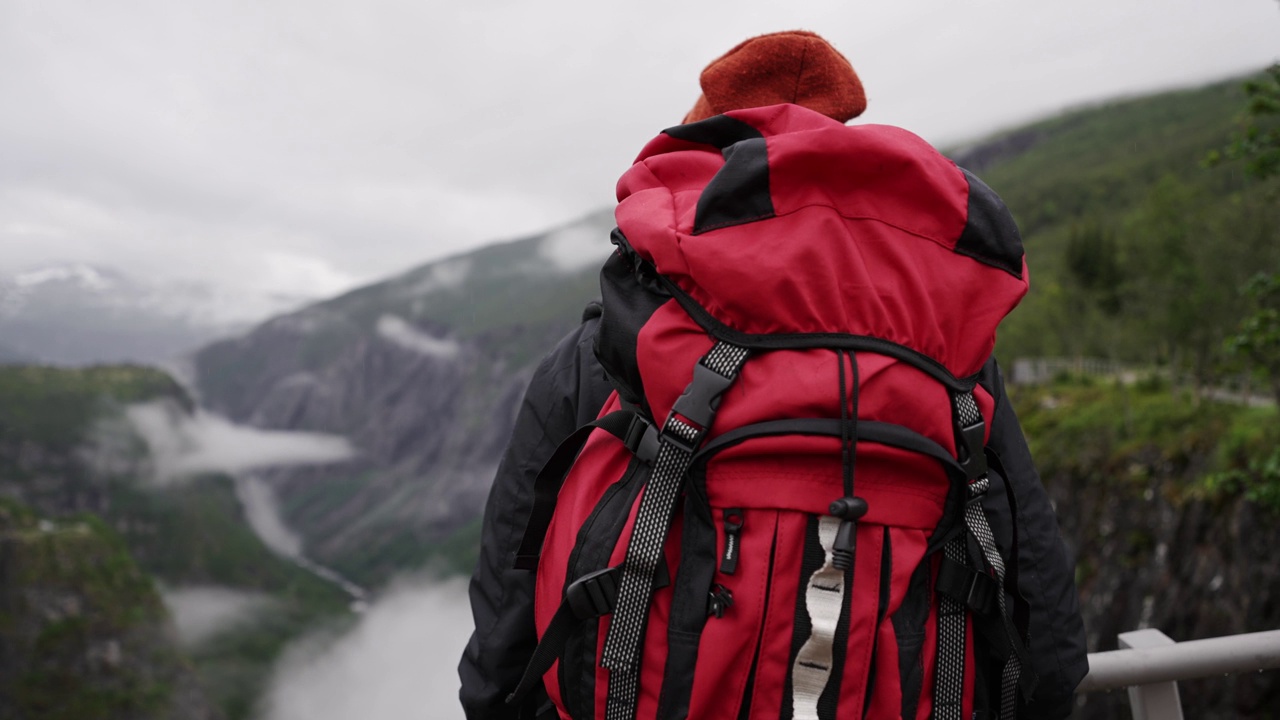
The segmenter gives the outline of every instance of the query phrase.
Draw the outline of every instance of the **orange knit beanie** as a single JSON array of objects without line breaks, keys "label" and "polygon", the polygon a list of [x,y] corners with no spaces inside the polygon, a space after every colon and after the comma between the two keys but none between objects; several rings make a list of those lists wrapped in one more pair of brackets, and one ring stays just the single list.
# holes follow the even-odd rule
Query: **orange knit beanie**
[{"label": "orange knit beanie", "polygon": [[866,101],[864,89],[850,62],[824,39],[814,33],[805,31],[787,31],[753,37],[741,43],[708,65],[701,74],[700,82],[703,92],[683,122],[690,123],[732,110],[784,103],[798,104],[845,123],[865,111]]}]

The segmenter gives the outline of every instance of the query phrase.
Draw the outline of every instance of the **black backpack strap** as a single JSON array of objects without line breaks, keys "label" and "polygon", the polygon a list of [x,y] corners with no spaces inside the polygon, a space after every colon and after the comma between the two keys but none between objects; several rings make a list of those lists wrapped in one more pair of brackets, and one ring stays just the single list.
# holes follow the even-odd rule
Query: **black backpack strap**
[{"label": "black backpack strap", "polygon": [[1004,589],[1005,565],[981,503],[990,485],[985,447],[985,425],[971,391],[953,394],[953,405],[957,436],[958,460],[966,472],[968,493],[963,508],[965,531],[946,543],[937,586],[942,595],[938,616],[938,652],[935,670],[934,707],[936,720],[960,720],[964,681],[966,633],[964,616],[971,610],[990,617],[992,594],[1001,632],[992,632],[989,625],[984,633],[998,645],[997,650],[1006,660],[1001,676],[1000,719],[1011,720],[1015,717],[1019,692],[1029,697],[1037,680],[1027,667],[1027,652],[1007,607]]},{"label": "black backpack strap", "polygon": [[617,601],[619,568],[606,568],[582,577],[567,587],[564,599],[546,628],[516,688],[505,700],[508,705],[519,703],[541,680],[543,676],[562,655],[567,642],[579,623],[611,613]]},{"label": "black backpack strap", "polygon": [[521,544],[516,555],[514,567],[518,569],[536,570],[545,536],[551,520],[561,485],[585,443],[595,429],[602,429],[618,438],[641,460],[652,463],[657,454],[658,442],[656,428],[637,410],[617,410],[579,428],[561,443],[539,472],[533,485],[534,499]]},{"label": "black backpack strap", "polygon": [[656,569],[659,565],[677,499],[694,456],[709,432],[722,394],[735,381],[748,353],[747,349],[720,341],[694,366],[692,381],[674,404],[660,432],[658,454],[643,493],[622,564],[617,603],[605,641],[600,665],[609,671],[609,687],[605,720],[632,720],[635,716],[639,679],[639,663]]}]

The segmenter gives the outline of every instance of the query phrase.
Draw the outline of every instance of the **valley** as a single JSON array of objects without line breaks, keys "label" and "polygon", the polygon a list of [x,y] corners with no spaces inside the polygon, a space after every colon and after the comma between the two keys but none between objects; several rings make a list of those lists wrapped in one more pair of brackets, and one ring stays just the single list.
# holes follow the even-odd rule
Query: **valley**
[{"label": "valley", "polygon": [[[597,267],[610,251],[611,212],[600,211],[557,229],[438,261],[199,343],[167,371],[129,364],[53,367],[31,363],[33,347],[0,344],[0,560],[1,594],[0,716],[73,717],[102,708],[101,717],[262,719],[392,717],[428,689],[441,717],[456,717],[454,667],[468,630],[463,581],[475,561],[483,501],[534,366],[598,294]],[[1232,137],[1243,100],[1238,81],[1086,108],[950,152],[1000,192],[1022,227],[1031,271],[1032,293],[1001,329],[997,351],[1007,371],[1021,358],[1092,358],[1136,369],[1126,383],[1057,370],[1010,391],[1077,564],[1092,651],[1114,649],[1116,633],[1152,625],[1180,640],[1273,628],[1280,624],[1280,583],[1267,542],[1280,511],[1280,418],[1274,405],[1221,402],[1210,389],[1247,382],[1266,388],[1266,370],[1225,348],[1257,305],[1239,290],[1258,271],[1280,272],[1278,179],[1254,180],[1231,164],[1206,167],[1205,158]],[[1190,717],[1263,717],[1280,703],[1280,682],[1271,674],[1187,683],[1183,696]],[[1121,694],[1083,698],[1079,717],[1127,718]],[[83,325],[47,329],[49,336],[76,337]],[[426,645],[440,665],[419,666]],[[82,272],[58,280],[93,285]],[[53,646],[47,666],[30,659]]]}]

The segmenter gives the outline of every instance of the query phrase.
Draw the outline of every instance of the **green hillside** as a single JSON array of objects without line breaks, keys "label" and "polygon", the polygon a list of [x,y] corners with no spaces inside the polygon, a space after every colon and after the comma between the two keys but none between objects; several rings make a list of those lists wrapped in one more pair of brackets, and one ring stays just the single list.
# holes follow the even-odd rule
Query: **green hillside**
[{"label": "green hillside", "polygon": [[51,523],[10,500],[0,498],[0,621],[0,717],[56,719],[97,718],[139,719],[208,716],[207,706],[185,702],[175,687],[192,681],[190,667],[176,650],[159,596],[149,578],[136,566],[119,537],[95,516],[86,514]]},{"label": "green hillside", "polygon": [[[123,575],[103,582],[135,582],[126,571],[135,566],[168,587],[216,586],[268,594],[274,601],[254,623],[185,650],[199,671],[205,687],[228,718],[246,718],[276,656],[287,642],[320,622],[344,618],[348,599],[336,588],[273,554],[247,526],[229,476],[205,475],[156,488],[144,476],[148,450],[143,440],[127,431],[120,415],[127,404],[146,401],[168,401],[179,414],[191,410],[191,401],[171,377],[158,370],[130,365],[76,369],[41,367],[0,367],[0,497],[14,498],[55,520],[78,518],[107,532],[124,559],[99,569],[109,575],[116,566]],[[120,615],[163,613],[163,609],[135,604],[132,595],[106,596],[104,612]],[[101,444],[105,428],[112,428],[109,458],[104,460]],[[146,594],[136,596],[155,606],[159,600],[148,581]]]},{"label": "green hillside", "polygon": [[1263,181],[1246,176],[1244,163],[1225,163],[1209,169],[1205,160],[1240,133],[1247,99],[1238,80],[1207,87],[1118,102],[1082,110],[1001,135],[974,149],[953,153],[959,163],[973,169],[1005,199],[1023,231],[1031,274],[1031,293],[1002,327],[998,353],[1005,358],[1032,356],[1092,356],[1134,363],[1172,366],[1206,383],[1239,370],[1223,352],[1223,342],[1251,308],[1240,287],[1256,273],[1280,271],[1280,178]]}]

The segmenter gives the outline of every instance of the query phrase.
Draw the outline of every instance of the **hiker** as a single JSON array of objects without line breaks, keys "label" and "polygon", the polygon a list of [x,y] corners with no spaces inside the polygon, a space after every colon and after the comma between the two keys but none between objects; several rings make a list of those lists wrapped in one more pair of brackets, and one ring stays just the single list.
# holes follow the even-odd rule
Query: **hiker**
[{"label": "hiker", "polygon": [[[617,251],[602,271],[603,298],[539,365],[530,383],[485,510],[480,558],[469,588],[476,627],[460,663],[462,703],[469,719],[574,717],[937,717],[1067,718],[1088,664],[1072,566],[993,358],[994,325],[1027,290],[1017,230],[995,194],[904,130],[871,126],[856,134],[843,125],[865,110],[864,88],[848,60],[816,34],[794,31],[749,38],[702,72],[702,95],[681,124],[655,139],[619,184]],[[857,250],[798,240],[815,223],[837,238],[841,222],[884,235],[888,243]],[[897,206],[853,208],[838,184],[861,182],[871,203],[882,188]],[[725,433],[714,419],[753,415],[766,419]],[[923,433],[890,421],[905,408],[932,428]],[[870,309],[853,314],[821,293],[832,293]],[[797,234],[759,237],[770,222]],[[669,245],[672,223],[681,228],[683,249]],[[914,282],[906,303],[891,295]]]}]

